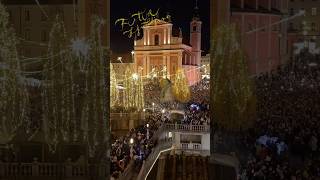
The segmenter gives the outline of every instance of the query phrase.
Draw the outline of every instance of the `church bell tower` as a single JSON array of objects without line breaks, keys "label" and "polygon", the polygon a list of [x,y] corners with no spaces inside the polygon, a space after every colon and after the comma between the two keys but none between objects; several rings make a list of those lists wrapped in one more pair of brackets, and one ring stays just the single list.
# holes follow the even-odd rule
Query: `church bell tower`
[{"label": "church bell tower", "polygon": [[192,64],[200,66],[201,64],[201,28],[202,22],[200,21],[199,10],[197,3],[197,1],[196,0],[196,5],[194,9],[194,12],[192,20],[190,23],[190,44],[192,47],[192,51],[193,55],[192,60]]}]

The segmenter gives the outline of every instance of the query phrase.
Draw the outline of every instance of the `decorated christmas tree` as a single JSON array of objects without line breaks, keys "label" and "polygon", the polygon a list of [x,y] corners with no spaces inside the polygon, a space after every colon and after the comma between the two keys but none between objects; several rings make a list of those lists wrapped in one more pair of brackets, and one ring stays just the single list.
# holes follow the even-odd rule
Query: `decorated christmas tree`
[{"label": "decorated christmas tree", "polygon": [[185,73],[183,69],[178,69],[176,73],[173,78],[172,92],[176,100],[180,102],[185,103],[189,101],[191,97],[190,88],[188,84],[188,81],[185,75]]},{"label": "decorated christmas tree", "polygon": [[253,87],[253,83],[249,76],[246,59],[246,57],[241,47],[239,35],[233,25],[229,26],[223,25],[214,32],[212,44],[211,57],[213,62],[211,66],[211,78],[212,76],[211,92],[212,112],[211,116],[213,123],[217,123],[219,127],[231,130],[238,130],[250,127],[252,124],[255,117],[256,99]]}]

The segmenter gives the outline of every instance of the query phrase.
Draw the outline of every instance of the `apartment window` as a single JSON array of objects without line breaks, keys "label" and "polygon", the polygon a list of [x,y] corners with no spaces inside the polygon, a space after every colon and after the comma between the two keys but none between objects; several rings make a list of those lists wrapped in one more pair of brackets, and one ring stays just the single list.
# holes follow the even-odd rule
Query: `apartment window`
[{"label": "apartment window", "polygon": [[41,41],[43,42],[47,42],[48,40],[48,34],[47,30],[42,30],[41,35]]},{"label": "apartment window", "polygon": [[292,7],[290,10],[290,15],[294,15],[294,9]]},{"label": "apartment window", "polygon": [[251,31],[253,28],[252,24],[250,22],[248,25],[248,31]]},{"label": "apartment window", "polygon": [[78,10],[75,10],[75,17],[74,18],[76,22],[78,22],[78,18],[79,14],[78,15]]},{"label": "apartment window", "polygon": [[311,23],[311,29],[312,31],[316,31],[316,25],[313,21],[313,23]]},{"label": "apartment window", "polygon": [[311,11],[312,16],[316,16],[317,14],[317,8],[312,8]]},{"label": "apartment window", "polygon": [[30,40],[30,31],[31,30],[27,29],[25,31],[25,40]]},{"label": "apartment window", "polygon": [[293,24],[294,23],[289,23],[289,29],[292,30],[294,29]]},{"label": "apartment window", "polygon": [[41,21],[47,21],[47,17],[46,16],[42,11],[41,16]]},{"label": "apartment window", "polygon": [[25,21],[30,21],[30,11],[29,10],[25,10]]},{"label": "apartment window", "polygon": [[155,45],[159,45],[159,35],[155,35],[154,39]]}]

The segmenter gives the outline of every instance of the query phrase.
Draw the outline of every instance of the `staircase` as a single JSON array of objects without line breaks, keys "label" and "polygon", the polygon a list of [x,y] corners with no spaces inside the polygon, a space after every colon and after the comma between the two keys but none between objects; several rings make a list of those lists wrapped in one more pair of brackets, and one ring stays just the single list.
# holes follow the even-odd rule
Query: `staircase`
[{"label": "staircase", "polygon": [[148,180],[154,179],[159,180],[208,180],[208,157],[197,156],[195,155],[173,154],[165,154],[160,157],[158,161],[158,166],[153,169],[157,169],[157,173],[151,173],[157,177],[151,177],[153,176],[148,177]]}]

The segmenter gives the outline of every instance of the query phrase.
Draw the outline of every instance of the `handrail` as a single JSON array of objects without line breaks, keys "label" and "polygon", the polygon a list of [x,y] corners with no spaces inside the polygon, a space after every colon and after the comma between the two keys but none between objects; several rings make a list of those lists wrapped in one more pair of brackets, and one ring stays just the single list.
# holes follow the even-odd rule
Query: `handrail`
[{"label": "handrail", "polygon": [[153,152],[149,155],[148,159],[143,162],[143,165],[140,171],[137,179],[140,180],[144,180],[148,177],[147,176],[153,167],[156,161],[162,152],[164,152],[172,149],[172,139],[167,139],[165,140],[157,142],[160,144],[158,146],[154,148]]}]

